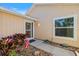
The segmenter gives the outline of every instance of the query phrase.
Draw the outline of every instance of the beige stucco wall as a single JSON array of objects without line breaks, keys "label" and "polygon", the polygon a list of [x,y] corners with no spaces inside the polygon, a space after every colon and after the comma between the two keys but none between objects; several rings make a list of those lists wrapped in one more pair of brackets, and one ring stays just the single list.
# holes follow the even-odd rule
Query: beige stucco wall
[{"label": "beige stucco wall", "polygon": [[25,33],[25,22],[27,21],[31,21],[26,19],[29,19],[27,18],[26,18],[18,16],[8,13],[0,11],[0,33],[2,36],[6,36],[11,35],[17,33]]},{"label": "beige stucco wall", "polygon": [[[78,37],[79,33],[79,4],[34,4],[33,8],[32,9],[28,14],[29,16],[36,17],[37,18],[39,23],[40,23],[40,24],[39,28],[38,26],[36,26],[36,30],[38,30],[34,33],[38,34],[36,36],[36,38],[43,39],[47,39],[51,41],[59,43],[63,43],[67,44],[71,46],[79,47],[79,35]],[[61,37],[61,39],[53,37],[53,18],[67,16],[71,16],[72,15],[77,15],[77,40],[76,41],[67,39],[62,39]]]}]

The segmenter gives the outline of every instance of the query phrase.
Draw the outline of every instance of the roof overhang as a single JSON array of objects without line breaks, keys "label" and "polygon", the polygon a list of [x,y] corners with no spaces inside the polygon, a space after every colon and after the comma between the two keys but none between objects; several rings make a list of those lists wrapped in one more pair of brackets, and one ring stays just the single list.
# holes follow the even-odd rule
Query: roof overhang
[{"label": "roof overhang", "polygon": [[34,21],[38,20],[37,19],[29,16],[27,16],[23,14],[18,13],[13,11],[11,11],[5,8],[0,7],[0,11],[3,12],[14,15],[21,17]]}]

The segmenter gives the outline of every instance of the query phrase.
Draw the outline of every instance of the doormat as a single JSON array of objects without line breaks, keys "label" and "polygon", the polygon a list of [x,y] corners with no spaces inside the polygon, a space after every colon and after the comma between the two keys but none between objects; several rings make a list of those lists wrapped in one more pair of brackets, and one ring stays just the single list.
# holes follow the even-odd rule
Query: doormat
[{"label": "doormat", "polygon": [[29,43],[35,42],[33,41],[37,41],[33,39],[29,41],[31,42]]}]

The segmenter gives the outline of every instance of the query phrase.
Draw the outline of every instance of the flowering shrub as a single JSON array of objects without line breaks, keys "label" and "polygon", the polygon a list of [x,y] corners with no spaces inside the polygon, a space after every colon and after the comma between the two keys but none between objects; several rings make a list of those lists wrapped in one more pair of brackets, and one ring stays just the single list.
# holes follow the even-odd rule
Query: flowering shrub
[{"label": "flowering shrub", "polygon": [[[27,41],[25,41],[25,43],[24,43],[24,40],[26,36],[25,34],[19,33],[18,34],[16,33],[14,35],[11,36],[7,36],[7,37],[2,38],[3,40],[0,40],[0,55],[16,55],[16,52],[19,52],[21,49],[19,49],[19,46],[23,46],[25,44],[26,47],[28,48],[28,45],[29,45],[29,41],[27,40]],[[14,51],[14,50],[16,50]],[[15,51],[17,51],[15,52]]]}]

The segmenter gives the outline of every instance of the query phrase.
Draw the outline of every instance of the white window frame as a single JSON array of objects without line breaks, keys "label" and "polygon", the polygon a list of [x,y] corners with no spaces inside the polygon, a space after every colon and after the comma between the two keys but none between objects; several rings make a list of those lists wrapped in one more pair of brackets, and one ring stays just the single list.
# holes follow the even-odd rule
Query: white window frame
[{"label": "white window frame", "polygon": [[[67,39],[76,41],[77,39],[77,15],[73,15],[71,16],[67,16],[61,17],[57,17],[53,19],[53,38],[62,39]],[[55,33],[55,20],[66,18],[71,18],[69,17],[74,17],[74,28],[73,26],[74,30],[74,37],[73,38],[69,37],[65,37],[61,36],[63,37],[59,36],[56,36]]]}]

